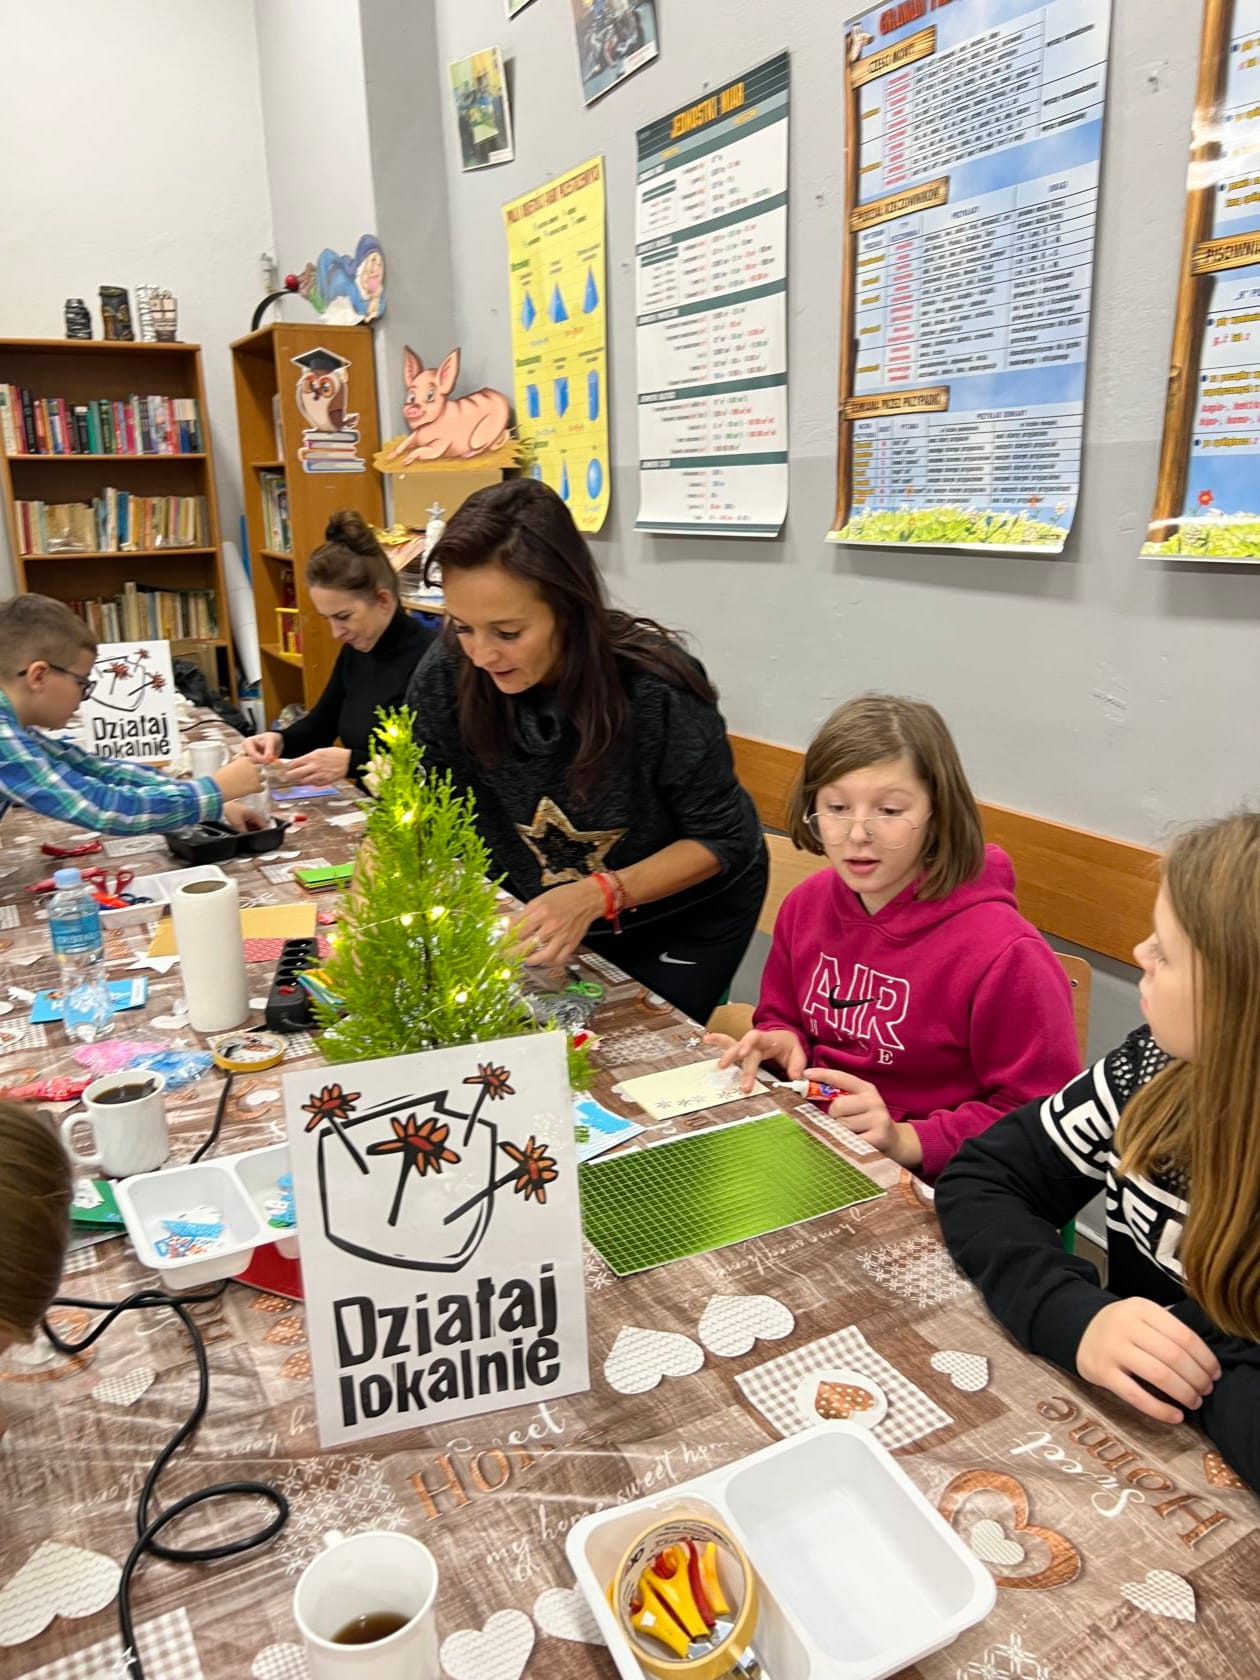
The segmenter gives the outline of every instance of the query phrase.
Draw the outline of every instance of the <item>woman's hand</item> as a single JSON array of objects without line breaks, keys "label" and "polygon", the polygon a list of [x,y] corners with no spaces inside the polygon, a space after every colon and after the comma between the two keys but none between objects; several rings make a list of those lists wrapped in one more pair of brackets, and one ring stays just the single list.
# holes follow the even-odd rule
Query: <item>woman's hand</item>
[{"label": "woman's hand", "polygon": [[[1108,1304],[1092,1318],[1078,1345],[1076,1360],[1078,1372],[1087,1381],[1110,1391],[1147,1416],[1172,1425],[1184,1421],[1180,1407],[1196,1411],[1221,1375],[1219,1363],[1205,1342],[1164,1308],[1145,1298],[1135,1297]],[[1178,1404],[1169,1405],[1148,1392],[1141,1383],[1149,1384]]]},{"label": "woman's hand", "polygon": [[241,745],[242,754],[257,764],[268,764],[276,762],[279,758],[283,749],[283,738],[278,732],[268,731],[245,738]]},{"label": "woman's hand", "polygon": [[706,1034],[703,1041],[706,1045],[723,1047],[718,1069],[726,1069],[739,1063],[742,1088],[748,1094],[755,1088],[757,1071],[763,1062],[772,1061],[783,1068],[789,1081],[803,1078],[808,1055],[795,1034],[785,1029],[766,1032],[754,1029],[737,1041],[722,1033]]},{"label": "woman's hand", "polygon": [[285,780],[292,785],[330,786],[346,778],[349,773],[351,754],[348,748],[331,746],[316,749],[301,757],[288,762],[284,770]]},{"label": "woman's hand", "polygon": [[606,901],[598,883],[588,878],[549,889],[532,900],[512,920],[511,925],[528,965],[542,967],[566,963],[576,952],[591,925],[604,911]]},{"label": "woman's hand", "polygon": [[922,1147],[916,1131],[908,1124],[894,1121],[876,1086],[844,1071],[836,1069],[809,1069],[803,1077],[827,1086],[840,1093],[831,1101],[828,1112],[830,1117],[840,1120],[856,1135],[900,1165],[912,1168],[922,1165]]}]

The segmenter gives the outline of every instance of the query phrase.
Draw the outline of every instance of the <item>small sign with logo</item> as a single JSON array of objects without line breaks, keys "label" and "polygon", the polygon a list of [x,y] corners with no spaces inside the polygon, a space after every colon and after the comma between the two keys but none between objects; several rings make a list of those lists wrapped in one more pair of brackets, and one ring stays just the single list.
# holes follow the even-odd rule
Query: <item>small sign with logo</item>
[{"label": "small sign with logo", "polygon": [[180,749],[176,707],[178,697],[174,682],[169,643],[163,640],[99,644],[91,676],[94,686],[76,714],[83,727],[83,745],[98,756],[144,762],[166,762],[175,757]]},{"label": "small sign with logo", "polygon": [[284,1083],[319,1437],[325,1448],[571,1394],[589,1386],[577,1164],[564,1034],[545,1032],[487,1043],[294,1072]]}]

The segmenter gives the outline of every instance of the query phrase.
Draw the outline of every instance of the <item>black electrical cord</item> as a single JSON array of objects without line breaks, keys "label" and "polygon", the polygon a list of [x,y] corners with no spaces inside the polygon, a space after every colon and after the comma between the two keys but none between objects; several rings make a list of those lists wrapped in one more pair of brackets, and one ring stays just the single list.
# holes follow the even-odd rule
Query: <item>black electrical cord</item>
[{"label": "black electrical cord", "polygon": [[217,1141],[222,1125],[228,1099],[235,1077],[234,1072],[228,1071],[222,1086],[211,1131],[202,1143],[190,1157],[188,1164],[195,1164],[208,1154]]},{"label": "black electrical cord", "polygon": [[[289,1515],[288,1501],[280,1491],[266,1483],[242,1481],[212,1485],[189,1494],[153,1517],[149,1512],[159,1478],[177,1449],[195,1432],[204,1417],[209,1401],[209,1370],[204,1341],[188,1307],[218,1299],[228,1286],[226,1280],[206,1293],[171,1296],[160,1290],[143,1289],[116,1303],[59,1296],[51,1305],[100,1312],[105,1316],[76,1343],[64,1341],[44,1319],[42,1328],[53,1346],[64,1355],[78,1355],[93,1345],[124,1311],[167,1307],[177,1315],[189,1336],[197,1363],[198,1391],[193,1410],[153,1461],[136,1507],[137,1538],[124,1563],[118,1589],[118,1616],[125,1663],[132,1680],[144,1680],[144,1671],[135,1644],[130,1595],[133,1576],[145,1554],[175,1563],[205,1563],[248,1553],[270,1542],[281,1531]],[[169,1524],[193,1508],[218,1498],[259,1497],[275,1507],[274,1517],[255,1533],[211,1548],[176,1547],[160,1542],[157,1537]],[[219,1123],[214,1130],[203,1149],[212,1142]],[[226,1086],[219,1117],[226,1101]]]}]

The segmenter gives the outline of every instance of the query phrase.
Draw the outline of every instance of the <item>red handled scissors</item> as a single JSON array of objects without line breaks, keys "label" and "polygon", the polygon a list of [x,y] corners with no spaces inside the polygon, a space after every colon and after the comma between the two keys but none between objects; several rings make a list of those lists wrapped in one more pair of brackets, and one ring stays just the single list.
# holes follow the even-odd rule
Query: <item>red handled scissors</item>
[{"label": "red handled scissors", "polygon": [[82,871],[83,880],[94,889],[94,895],[101,908],[112,909],[124,908],[137,903],[152,902],[146,898],[128,893],[126,889],[135,879],[134,870],[120,869],[115,874],[112,888],[109,883],[109,871],[102,866]]}]

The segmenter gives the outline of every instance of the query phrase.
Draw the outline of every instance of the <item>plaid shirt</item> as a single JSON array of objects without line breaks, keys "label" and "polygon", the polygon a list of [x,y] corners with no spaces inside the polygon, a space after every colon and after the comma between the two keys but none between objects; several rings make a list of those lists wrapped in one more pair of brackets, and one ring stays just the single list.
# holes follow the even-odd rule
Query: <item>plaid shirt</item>
[{"label": "plaid shirt", "polygon": [[109,834],[128,835],[167,831],[221,816],[223,797],[210,777],[179,782],[153,769],[96,756],[69,742],[58,740],[22,726],[7,696],[0,689],[0,818],[15,803],[57,820]]}]

